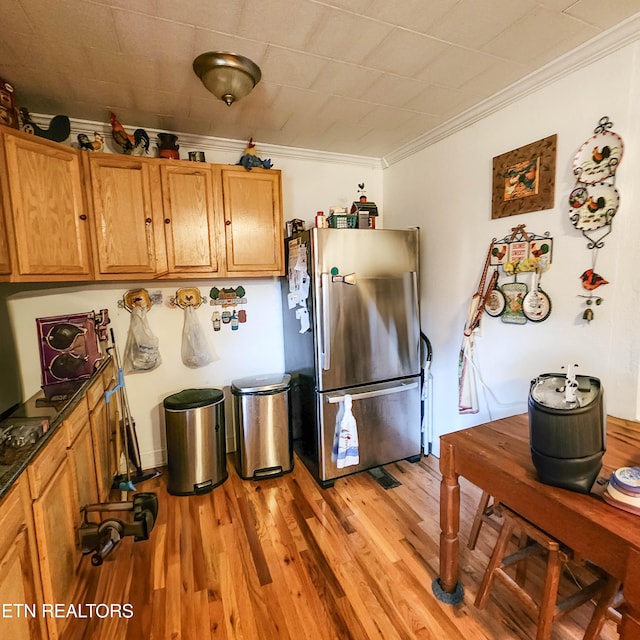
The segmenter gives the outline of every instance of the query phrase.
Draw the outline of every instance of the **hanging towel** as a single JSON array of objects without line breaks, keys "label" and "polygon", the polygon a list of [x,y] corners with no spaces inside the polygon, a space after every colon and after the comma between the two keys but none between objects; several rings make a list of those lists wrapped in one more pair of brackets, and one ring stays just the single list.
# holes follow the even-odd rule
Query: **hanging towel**
[{"label": "hanging towel", "polygon": [[337,415],[332,456],[338,469],[359,464],[359,450],[357,424],[352,412],[352,397],[348,394],[346,394]]}]

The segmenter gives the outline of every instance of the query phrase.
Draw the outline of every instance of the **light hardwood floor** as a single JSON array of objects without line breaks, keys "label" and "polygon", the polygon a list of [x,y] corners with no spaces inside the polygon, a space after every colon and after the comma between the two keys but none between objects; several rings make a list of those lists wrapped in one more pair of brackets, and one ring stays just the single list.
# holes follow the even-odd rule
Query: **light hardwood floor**
[{"label": "light hardwood floor", "polygon": [[[96,569],[85,557],[81,570],[85,587],[76,602],[95,603],[132,603],[133,617],[77,620],[69,626],[65,639],[117,640],[176,639],[310,640],[341,639],[364,640],[481,640],[534,639],[536,623],[497,585],[485,610],[479,612],[472,604],[496,534],[484,526],[476,550],[470,553],[464,545],[480,492],[462,478],[461,561],[464,603],[454,607],[440,603],[432,596],[431,583],[438,573],[439,519],[439,483],[438,460],[429,455],[417,463],[400,462],[384,467],[401,485],[385,490],[367,471],[338,480],[332,489],[321,490],[297,457],[293,472],[282,477],[257,482],[240,480],[229,457],[229,479],[205,496],[174,497],[167,494],[165,476],[140,484],[137,491],[157,491],[160,503],[159,517],[149,541],[137,542],[127,539]],[[553,640],[580,638],[592,611],[589,603],[555,625]],[[618,638],[614,625],[608,621],[601,637],[605,640]]]}]

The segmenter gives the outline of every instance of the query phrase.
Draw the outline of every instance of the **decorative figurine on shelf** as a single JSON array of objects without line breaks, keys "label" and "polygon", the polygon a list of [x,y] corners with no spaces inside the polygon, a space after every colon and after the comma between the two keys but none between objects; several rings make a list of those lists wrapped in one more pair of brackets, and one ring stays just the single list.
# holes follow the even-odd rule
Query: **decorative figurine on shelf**
[{"label": "decorative figurine on shelf", "polygon": [[56,142],[62,142],[67,139],[70,133],[70,122],[68,117],[64,115],[57,115],[53,117],[47,129],[42,129],[33,121],[27,108],[21,107],[19,110],[22,122],[22,129],[26,132]]},{"label": "decorative figurine on shelf", "polygon": [[357,228],[368,228],[375,229],[375,220],[378,215],[378,210],[376,204],[372,202],[368,202],[366,194],[364,190],[365,184],[360,182],[358,185],[359,200],[353,202],[349,214],[358,216],[357,223]]},{"label": "decorative figurine on shelf", "polygon": [[78,145],[81,150],[82,149],[92,151],[103,151],[104,147],[104,136],[98,132],[94,132],[94,141],[91,140],[88,135],[81,133],[77,135]]},{"label": "decorative figurine on shelf", "polygon": [[111,113],[110,120],[114,140],[123,150],[125,154],[139,156],[148,154],[150,142],[149,137],[145,130],[141,128],[136,129],[133,134],[129,134],[120,123],[114,113]]},{"label": "decorative figurine on shelf", "polygon": [[10,83],[0,78],[0,124],[6,126],[18,129],[20,128],[19,116],[14,89]]},{"label": "decorative figurine on shelf", "polygon": [[158,145],[158,153],[160,158],[175,159],[179,159],[179,146],[177,143],[178,138],[176,135],[169,133],[159,133],[158,138],[160,141]]},{"label": "decorative figurine on shelf", "polygon": [[241,165],[247,170],[251,170],[255,167],[259,167],[269,169],[273,166],[270,159],[263,160],[259,158],[252,138],[250,138],[249,142],[237,165]]}]

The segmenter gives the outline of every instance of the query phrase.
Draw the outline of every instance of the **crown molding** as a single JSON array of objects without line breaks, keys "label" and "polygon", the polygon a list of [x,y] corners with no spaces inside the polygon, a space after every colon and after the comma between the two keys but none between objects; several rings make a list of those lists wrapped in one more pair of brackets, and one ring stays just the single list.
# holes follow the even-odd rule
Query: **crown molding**
[{"label": "crown molding", "polygon": [[[377,157],[361,156],[269,144],[258,142],[261,157],[267,158],[300,160],[336,164],[345,164],[372,169],[383,169],[382,159]],[[178,136],[180,147],[195,149],[206,152],[235,153],[239,159],[247,145],[248,141],[207,136],[203,136],[179,132],[171,132]],[[70,118],[71,132],[66,144],[76,145],[75,141],[78,134],[83,133],[92,136],[96,131],[107,137],[111,136],[111,128],[110,123]],[[34,122],[40,126],[46,127],[52,118],[50,114],[41,114],[31,113],[30,115]],[[141,125],[128,125],[129,130],[139,126],[144,128],[152,141],[156,139],[158,133],[165,132],[167,129],[156,129],[145,127]]]},{"label": "crown molding", "polygon": [[640,39],[640,12],[560,57],[451,119],[400,147],[382,158],[383,167],[388,167],[475,123],[526,96],[572,73],[577,70],[595,62]]}]

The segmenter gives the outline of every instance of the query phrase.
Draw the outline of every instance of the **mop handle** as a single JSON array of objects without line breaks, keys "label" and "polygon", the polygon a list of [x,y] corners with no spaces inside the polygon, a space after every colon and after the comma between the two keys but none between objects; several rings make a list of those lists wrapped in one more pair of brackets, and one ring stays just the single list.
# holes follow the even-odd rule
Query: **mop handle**
[{"label": "mop handle", "polygon": [[112,346],[106,350],[108,351],[113,350],[115,364],[118,370],[118,380],[116,385],[113,389],[105,391],[105,400],[106,404],[109,404],[111,396],[120,389],[124,389],[124,378],[123,371],[120,365],[114,333],[112,328],[110,328],[110,332],[112,344]]},{"label": "mop handle", "polygon": [[116,385],[113,389],[107,390],[105,392],[105,400],[106,404],[109,404],[111,396],[119,390],[119,389],[124,388],[124,378],[122,369],[118,369],[118,381]]}]

